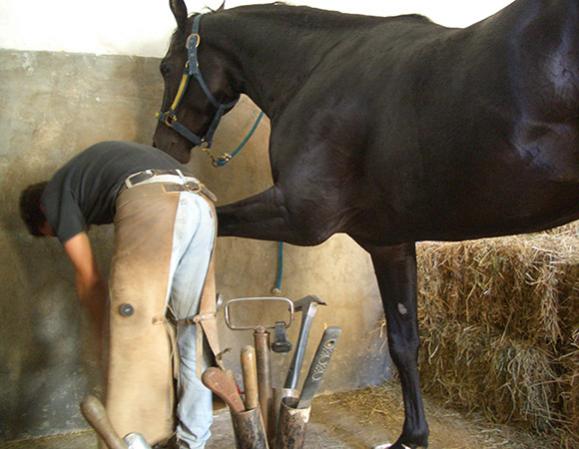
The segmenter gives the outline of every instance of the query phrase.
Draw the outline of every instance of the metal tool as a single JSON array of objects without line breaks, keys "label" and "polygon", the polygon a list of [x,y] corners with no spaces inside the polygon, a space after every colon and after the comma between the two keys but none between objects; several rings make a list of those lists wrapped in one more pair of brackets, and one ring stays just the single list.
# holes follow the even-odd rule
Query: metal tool
[{"label": "metal tool", "polygon": [[[263,327],[266,329],[274,329],[277,323],[283,322],[286,329],[290,327],[294,319],[294,303],[289,298],[281,297],[242,297],[229,300],[224,307],[225,322],[230,329],[235,331],[246,330],[254,330],[258,327]],[[279,320],[272,324],[257,323],[257,324],[242,325],[235,323],[232,317],[232,310],[235,306],[244,305],[252,302],[281,302],[286,304],[288,308],[288,319],[283,321]]]},{"label": "metal tool", "polygon": [[337,341],[342,332],[339,327],[330,327],[325,330],[314,357],[304,383],[301,394],[298,401],[297,408],[301,409],[310,407],[312,401],[316,392],[318,391],[325,373],[327,369],[333,353],[336,347]]},{"label": "metal tool", "polygon": [[95,396],[87,395],[80,404],[81,412],[85,418],[109,448],[110,449],[152,449],[142,435],[138,433],[129,433],[122,440],[116,433],[109,419],[103,404]]},{"label": "metal tool", "polygon": [[236,449],[269,449],[269,447],[259,406],[250,410],[245,411],[241,413],[231,413],[233,427],[235,439],[235,445]]},{"label": "metal tool", "polygon": [[310,295],[295,302],[294,307],[296,311],[302,311],[302,317],[298,339],[295,351],[288,372],[286,380],[284,384],[284,392],[283,396],[295,396],[301,369],[307,346],[308,337],[319,305],[326,305],[326,303],[316,296]]},{"label": "metal tool", "polygon": [[265,428],[268,436],[274,431],[274,427],[271,422],[272,410],[272,391],[271,364],[269,354],[269,332],[262,326],[258,326],[254,332],[254,342],[256,353],[257,379],[258,387],[259,402],[264,423]]},{"label": "metal tool", "polygon": [[246,410],[251,410],[259,406],[258,397],[258,382],[257,377],[256,354],[255,348],[249,345],[243,348],[241,354],[241,362],[244,385]]},{"label": "metal tool", "polygon": [[219,368],[214,367],[210,367],[203,373],[202,378],[203,384],[224,401],[233,413],[240,413],[244,411],[245,407],[238,391],[237,386],[230,376],[224,371]]},{"label": "metal tool", "polygon": [[279,420],[274,449],[304,449],[307,426],[310,418],[311,407],[303,409],[297,408],[298,399],[293,397],[284,397],[280,405]]},{"label": "metal tool", "polygon": [[274,341],[271,346],[272,351],[279,353],[287,353],[291,351],[292,345],[287,336],[287,331],[285,326],[285,322],[279,321],[275,323]]},{"label": "metal tool", "polygon": [[143,435],[139,433],[134,432],[128,434],[124,436],[124,440],[127,444],[129,449],[150,449],[150,446],[145,439]]},{"label": "metal tool", "polygon": [[304,384],[300,398],[291,397],[285,397],[281,400],[275,446],[275,449],[304,449],[305,441],[307,427],[310,417],[312,400],[319,387],[332,355],[336,346],[337,340],[341,333],[341,329],[336,327],[331,327],[325,330],[317,349]]},{"label": "metal tool", "polygon": [[[226,325],[233,331],[246,330],[254,330],[254,342],[256,353],[256,360],[259,402],[262,416],[268,438],[272,439],[275,432],[275,420],[273,419],[274,413],[272,401],[272,388],[271,369],[269,353],[270,348],[269,341],[269,334],[268,329],[274,329],[276,325],[280,326],[280,322],[284,323],[284,327],[288,328],[294,320],[294,303],[286,297],[245,297],[229,300],[224,309]],[[283,321],[279,320],[272,324],[263,324],[241,325],[233,321],[231,311],[234,306],[244,305],[252,302],[282,302],[287,305],[288,315],[288,319]]]}]

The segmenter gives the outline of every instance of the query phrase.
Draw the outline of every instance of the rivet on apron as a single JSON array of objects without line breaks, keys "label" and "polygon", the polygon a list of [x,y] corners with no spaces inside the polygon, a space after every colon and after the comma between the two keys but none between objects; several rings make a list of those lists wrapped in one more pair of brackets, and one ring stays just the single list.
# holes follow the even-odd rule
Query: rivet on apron
[{"label": "rivet on apron", "polygon": [[124,303],[119,306],[119,312],[121,316],[128,317],[134,314],[134,308],[131,304],[125,303]]}]

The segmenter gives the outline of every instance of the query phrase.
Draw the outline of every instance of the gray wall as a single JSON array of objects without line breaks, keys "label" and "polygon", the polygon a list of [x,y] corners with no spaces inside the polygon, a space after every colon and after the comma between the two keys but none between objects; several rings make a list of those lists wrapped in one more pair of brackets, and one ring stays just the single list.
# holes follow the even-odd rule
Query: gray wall
[{"label": "gray wall", "polygon": [[[72,271],[56,239],[36,239],[28,236],[18,217],[17,203],[20,190],[27,185],[47,178],[73,155],[96,141],[117,139],[150,143],[155,124],[154,114],[160,104],[162,88],[157,59],[0,50],[0,205],[0,317],[0,440],[56,433],[86,427],[78,409],[79,400],[89,391],[101,394],[100,376],[93,343],[83,330],[86,319],[80,311],[75,296]],[[383,316],[369,257],[346,236],[336,236],[315,249],[286,246],[284,288],[283,294],[295,300],[307,294],[317,294],[330,304],[321,311],[311,341],[318,341],[324,325],[339,325],[344,332],[325,384],[326,391],[344,390],[377,383],[389,375],[384,337],[378,325]],[[276,243],[228,238],[219,240],[217,258],[218,290],[226,297],[269,294],[275,275]],[[193,157],[191,168],[218,195],[221,205],[258,192],[271,185],[267,151],[269,125],[265,119],[243,153],[226,168],[213,169],[201,153]],[[215,153],[232,149],[251,125],[257,111],[251,101],[245,98],[222,122],[215,143]],[[90,231],[103,274],[107,272],[111,248],[112,227],[104,226]],[[249,332],[234,334],[223,326],[223,344],[233,348],[225,363],[237,370],[240,347],[252,340]],[[280,384],[288,357],[276,356],[274,360],[275,377]],[[294,325],[289,333],[294,341],[298,326]]]}]

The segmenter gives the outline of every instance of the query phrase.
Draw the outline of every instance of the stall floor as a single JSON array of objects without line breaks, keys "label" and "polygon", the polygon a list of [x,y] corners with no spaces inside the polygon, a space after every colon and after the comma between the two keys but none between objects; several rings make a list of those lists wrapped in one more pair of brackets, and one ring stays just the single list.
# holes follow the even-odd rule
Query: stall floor
[{"label": "stall floor", "polygon": [[[306,449],[369,449],[376,445],[394,441],[402,426],[403,419],[401,398],[397,386],[317,397],[313,405],[311,419],[306,440]],[[430,449],[535,449],[539,447],[546,449],[561,447],[552,440],[543,439],[508,426],[492,424],[479,417],[473,416],[466,417],[457,412],[427,400],[427,412],[430,429]],[[92,431],[81,432],[34,439],[0,443],[0,449],[96,449],[96,437]],[[217,411],[212,429],[213,437],[205,449],[234,449],[232,429],[228,412],[222,409]],[[365,394],[365,399],[360,401],[360,394]],[[388,404],[388,409],[384,410],[384,404]]]}]

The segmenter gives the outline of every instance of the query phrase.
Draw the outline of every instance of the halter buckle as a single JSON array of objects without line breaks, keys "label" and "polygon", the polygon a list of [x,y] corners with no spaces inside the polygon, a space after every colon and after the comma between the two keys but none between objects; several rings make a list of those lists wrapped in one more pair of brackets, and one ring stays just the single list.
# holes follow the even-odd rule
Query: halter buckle
[{"label": "halter buckle", "polygon": [[195,45],[195,48],[198,48],[200,44],[201,40],[201,37],[199,33],[191,33],[187,38],[186,43],[186,47],[190,49],[191,39],[194,38],[196,39]]},{"label": "halter buckle", "polygon": [[202,191],[202,187],[200,182],[195,183],[193,182],[188,182],[183,185],[186,191],[194,193],[198,193]]},{"label": "halter buckle", "polygon": [[167,112],[166,112],[162,118],[163,124],[164,122],[167,126],[171,127],[173,123],[177,122],[178,120],[176,115],[175,112],[169,111]]}]

